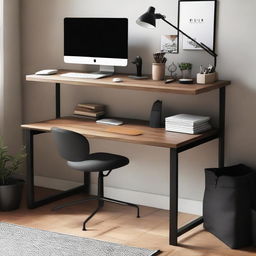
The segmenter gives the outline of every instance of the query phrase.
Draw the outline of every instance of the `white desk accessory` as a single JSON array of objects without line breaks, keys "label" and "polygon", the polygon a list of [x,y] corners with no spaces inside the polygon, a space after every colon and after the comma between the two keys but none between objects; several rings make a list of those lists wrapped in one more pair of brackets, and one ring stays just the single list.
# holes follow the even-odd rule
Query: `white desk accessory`
[{"label": "white desk accessory", "polygon": [[41,70],[35,73],[37,75],[53,75],[58,73],[58,70],[56,69],[48,69],[44,70]]},{"label": "white desk accessory", "polygon": [[59,76],[71,78],[90,79],[99,79],[107,76],[106,75],[106,74],[90,73],[81,73],[70,72],[62,74]]},{"label": "white desk accessory", "polygon": [[210,121],[210,117],[208,116],[201,116],[186,114],[179,114],[174,116],[168,117],[165,120],[165,129],[168,131],[185,133],[192,134],[196,134],[201,133],[210,129],[211,129]]},{"label": "white desk accessory", "polygon": [[116,83],[118,83],[124,81],[120,78],[113,78],[113,80],[112,81]]},{"label": "white desk accessory", "polygon": [[124,122],[119,120],[107,118],[103,118],[105,119],[100,119],[96,121],[96,123],[105,124],[118,126],[123,124]]}]

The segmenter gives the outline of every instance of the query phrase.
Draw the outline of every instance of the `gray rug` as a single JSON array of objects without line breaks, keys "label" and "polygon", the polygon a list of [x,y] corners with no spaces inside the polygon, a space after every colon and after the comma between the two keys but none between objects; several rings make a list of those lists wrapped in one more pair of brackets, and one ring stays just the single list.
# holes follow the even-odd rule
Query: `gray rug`
[{"label": "gray rug", "polygon": [[98,240],[79,237],[35,229],[4,223],[0,223],[0,255],[7,256],[148,256],[157,255],[158,251],[151,250],[126,246],[118,244],[100,241]]}]

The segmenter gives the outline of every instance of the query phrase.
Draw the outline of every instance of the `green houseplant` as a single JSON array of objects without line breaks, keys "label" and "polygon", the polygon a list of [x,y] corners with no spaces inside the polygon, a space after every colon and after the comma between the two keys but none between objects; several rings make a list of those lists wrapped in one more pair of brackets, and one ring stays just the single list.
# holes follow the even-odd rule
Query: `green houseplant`
[{"label": "green houseplant", "polygon": [[183,80],[184,79],[188,79],[186,78],[190,79],[191,77],[192,64],[190,63],[181,63],[180,62],[179,67],[181,71]]},{"label": "green houseplant", "polygon": [[22,149],[17,155],[13,156],[8,153],[8,148],[4,144],[2,139],[0,136],[0,211],[8,211],[18,209],[20,204],[22,192],[24,181],[19,179],[14,178],[14,176],[19,170],[20,165],[21,165],[26,157],[25,148]]}]

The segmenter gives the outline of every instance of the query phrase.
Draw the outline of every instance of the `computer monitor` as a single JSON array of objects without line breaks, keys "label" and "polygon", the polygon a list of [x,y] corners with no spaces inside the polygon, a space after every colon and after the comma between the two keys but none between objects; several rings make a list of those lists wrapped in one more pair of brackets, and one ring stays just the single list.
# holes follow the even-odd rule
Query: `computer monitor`
[{"label": "computer monitor", "polygon": [[100,72],[114,72],[114,66],[127,66],[128,60],[128,18],[64,18],[64,61],[67,63],[100,65]]}]

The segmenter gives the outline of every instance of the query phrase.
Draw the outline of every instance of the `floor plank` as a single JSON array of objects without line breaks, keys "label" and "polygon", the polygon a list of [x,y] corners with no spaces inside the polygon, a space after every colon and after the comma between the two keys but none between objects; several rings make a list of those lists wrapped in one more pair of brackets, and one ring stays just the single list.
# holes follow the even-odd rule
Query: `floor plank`
[{"label": "floor plank", "polygon": [[[117,205],[106,202],[104,207],[88,224],[88,231],[85,232],[81,230],[83,220],[96,208],[96,202],[91,202],[70,207],[56,211],[52,211],[52,208],[63,203],[79,199],[85,196],[81,194],[32,210],[28,210],[25,205],[25,200],[23,200],[20,210],[9,212],[0,212],[0,221],[11,223],[34,228],[84,237],[93,238],[106,241],[119,243],[131,246],[142,247],[150,249],[159,249],[162,251],[161,256],[235,256],[256,256],[256,248],[247,248],[243,250],[232,250],[212,235],[204,230],[202,225],[185,234],[179,238],[180,247],[168,246],[168,211],[158,209],[154,208],[141,206],[141,218],[136,218],[136,213],[134,208]],[[182,225],[196,217],[188,214],[179,213],[179,225]],[[37,193],[40,198],[55,192],[54,191],[37,187]]]}]

